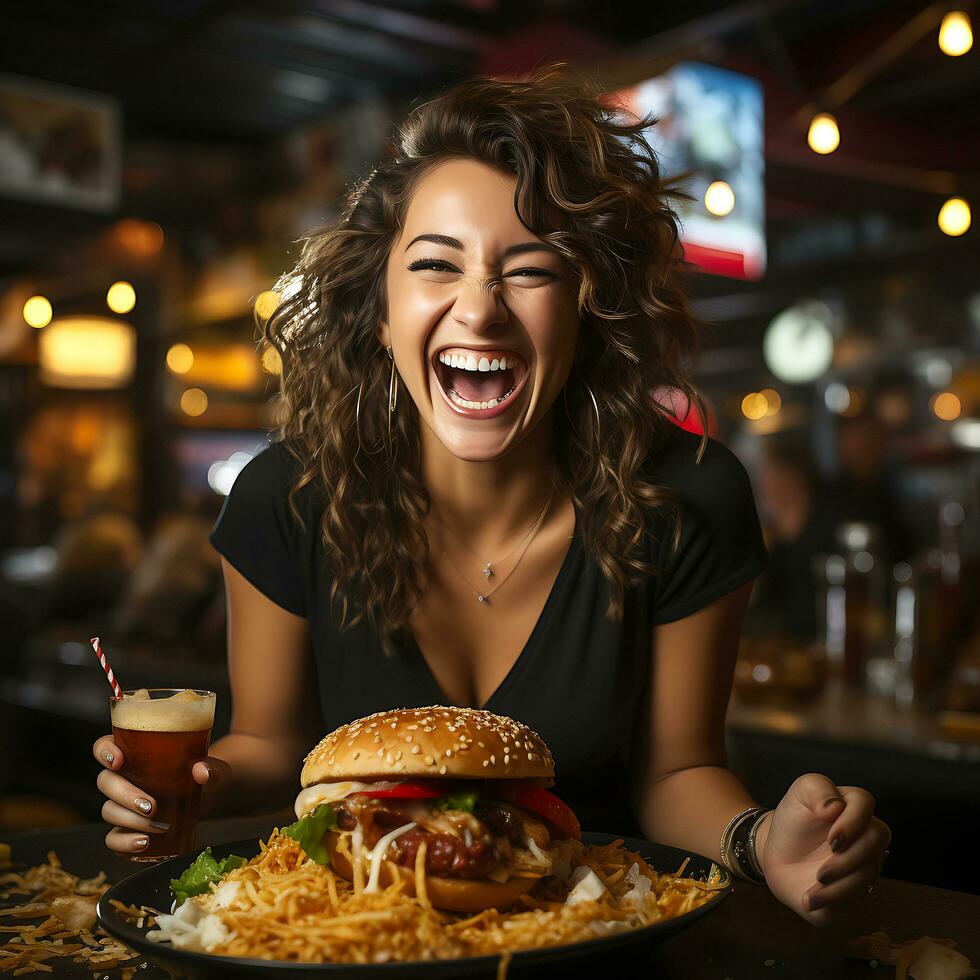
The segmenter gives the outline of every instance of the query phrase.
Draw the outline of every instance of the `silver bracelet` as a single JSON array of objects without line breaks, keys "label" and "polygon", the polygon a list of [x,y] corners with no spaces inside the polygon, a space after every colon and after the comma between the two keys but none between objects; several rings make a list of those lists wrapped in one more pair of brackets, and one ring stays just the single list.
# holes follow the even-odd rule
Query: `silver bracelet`
[{"label": "silver bracelet", "polygon": [[749,807],[738,813],[730,820],[723,833],[720,848],[723,865],[731,872],[746,880],[764,884],[765,879],[757,862],[753,860],[752,849],[749,843],[749,835],[755,831],[759,822],[767,811],[760,807]]},{"label": "silver bracelet", "polygon": [[720,842],[721,863],[733,873],[738,873],[736,868],[732,866],[730,850],[732,836],[743,820],[760,809],[756,807],[749,807],[737,813],[731,818],[723,832]]},{"label": "silver bracelet", "polygon": [[765,875],[760,862],[756,848],[756,833],[763,820],[772,811],[768,810],[764,810],[755,820],[749,832],[747,847],[748,856],[753,868],[761,880],[765,882]]}]

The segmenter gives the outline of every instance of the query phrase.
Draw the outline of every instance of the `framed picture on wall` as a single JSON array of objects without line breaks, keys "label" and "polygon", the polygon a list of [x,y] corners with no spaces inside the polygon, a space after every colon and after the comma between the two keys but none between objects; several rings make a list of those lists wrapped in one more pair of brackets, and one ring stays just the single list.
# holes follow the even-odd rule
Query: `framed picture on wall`
[{"label": "framed picture on wall", "polygon": [[114,98],[24,77],[0,73],[0,197],[17,198],[89,210],[108,211],[117,207],[120,194],[121,158],[120,107]]}]

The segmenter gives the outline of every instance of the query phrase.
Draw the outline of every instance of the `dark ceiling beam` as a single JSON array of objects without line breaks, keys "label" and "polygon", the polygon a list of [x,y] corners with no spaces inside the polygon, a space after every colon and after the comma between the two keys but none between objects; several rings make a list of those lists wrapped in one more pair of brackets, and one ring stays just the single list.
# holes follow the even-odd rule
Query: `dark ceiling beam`
[{"label": "dark ceiling beam", "polygon": [[611,87],[625,87],[660,73],[679,61],[695,57],[709,49],[718,52],[720,42],[728,35],[751,27],[763,18],[772,18],[787,10],[805,5],[806,0],[745,0],[702,16],[696,16],[680,24],[659,32],[622,50],[617,50],[614,56],[599,68],[599,74],[603,81]]},{"label": "dark ceiling beam", "polygon": [[380,3],[367,3],[360,0],[312,0],[308,9],[322,17],[364,27],[410,42],[420,42],[433,47],[442,47],[454,52],[466,51],[474,56],[486,50],[492,42],[483,35],[460,26],[444,22],[440,22]]},{"label": "dark ceiling beam", "polygon": [[370,77],[395,72],[406,77],[426,78],[440,71],[459,67],[462,61],[468,63],[469,57],[454,56],[442,49],[424,48],[420,45],[406,46],[386,36],[328,21],[314,15],[290,15],[286,17],[258,13],[228,18],[223,26],[228,38],[242,37],[280,47],[290,46],[295,49],[339,59],[349,66],[360,65],[361,73]]}]

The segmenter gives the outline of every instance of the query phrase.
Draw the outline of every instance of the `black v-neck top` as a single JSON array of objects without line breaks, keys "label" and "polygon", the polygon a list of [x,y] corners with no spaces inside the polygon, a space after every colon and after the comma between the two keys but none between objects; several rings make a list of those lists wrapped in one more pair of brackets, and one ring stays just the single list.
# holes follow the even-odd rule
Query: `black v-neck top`
[{"label": "black v-neck top", "polygon": [[[700,465],[695,462],[700,437],[670,425],[670,434],[647,470],[656,483],[678,490],[684,515],[679,551],[670,553],[674,520],[668,507],[651,512],[646,559],[664,571],[627,592],[622,621],[605,619],[609,587],[582,540],[578,513],[571,543],[536,625],[509,673],[481,708],[522,721],[542,736],[556,758],[555,792],[575,810],[584,829],[641,837],[637,807],[645,740],[649,729],[648,690],[652,627],[683,618],[758,576],[769,564],[749,479],[740,460],[718,440],[710,439]],[[298,466],[282,445],[273,444],[244,467],[230,492],[209,539],[217,550],[253,585],[284,609],[309,619],[325,730],[310,733],[311,746],[326,732],[375,711],[449,703],[410,633],[392,659],[384,656],[378,636],[365,619],[341,633],[338,612],[329,602],[330,581],[318,524],[324,499],[311,484],[296,495],[306,529],[293,518],[286,496]]]}]

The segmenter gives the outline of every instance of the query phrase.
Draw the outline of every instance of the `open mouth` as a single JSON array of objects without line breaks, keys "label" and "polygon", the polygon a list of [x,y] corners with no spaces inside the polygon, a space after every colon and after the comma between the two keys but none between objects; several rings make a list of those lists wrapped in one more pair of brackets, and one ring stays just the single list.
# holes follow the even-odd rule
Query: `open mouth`
[{"label": "open mouth", "polygon": [[478,417],[489,417],[506,410],[516,399],[529,373],[527,363],[521,356],[509,351],[494,352],[464,351],[453,348],[438,352],[432,361],[434,372],[447,402],[461,414]]}]

